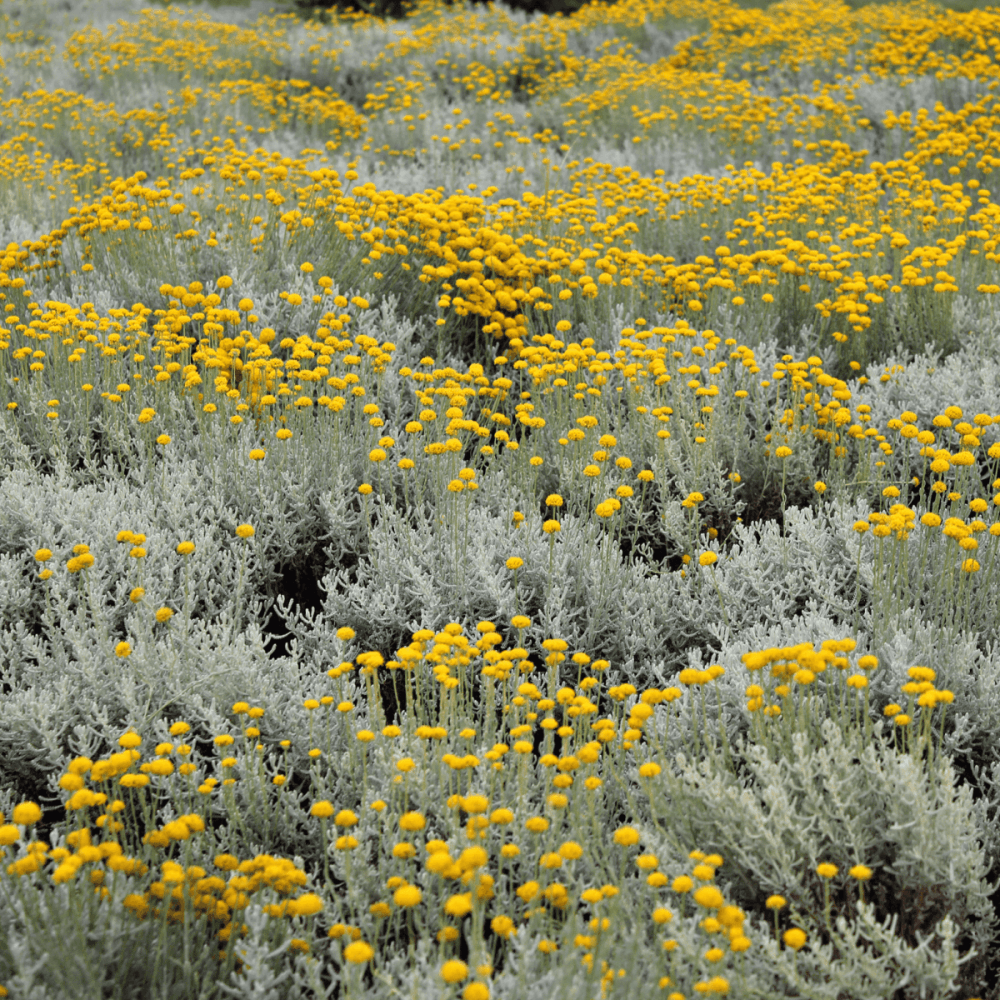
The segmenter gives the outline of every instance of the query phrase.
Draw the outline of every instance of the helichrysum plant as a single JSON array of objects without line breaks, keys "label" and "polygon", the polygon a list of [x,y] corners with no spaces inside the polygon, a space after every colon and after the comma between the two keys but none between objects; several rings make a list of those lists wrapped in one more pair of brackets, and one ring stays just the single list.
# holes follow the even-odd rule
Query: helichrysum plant
[{"label": "helichrysum plant", "polygon": [[345,10],[326,17],[121,6],[112,19],[84,0],[68,11],[48,1],[0,11],[6,46],[0,72],[0,305],[0,997],[605,999],[611,996],[997,998],[1000,672],[1000,388],[995,171],[998,14],[909,3],[862,7],[797,0],[757,10],[718,0],[591,4],[566,17],[418,0],[393,21]]}]

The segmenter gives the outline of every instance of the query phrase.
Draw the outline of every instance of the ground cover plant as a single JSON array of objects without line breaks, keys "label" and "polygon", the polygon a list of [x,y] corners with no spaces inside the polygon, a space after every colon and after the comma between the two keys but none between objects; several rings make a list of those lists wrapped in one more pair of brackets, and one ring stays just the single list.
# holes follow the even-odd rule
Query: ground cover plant
[{"label": "ground cover plant", "polygon": [[998,996],[1000,801],[1000,323],[997,318],[999,211],[990,176],[1000,165],[1000,10],[787,1],[756,10],[722,0],[632,0],[551,16],[422,1],[391,22],[348,10],[309,20],[294,11],[6,0],[0,4],[0,670],[0,996],[47,997],[514,997],[981,998]]}]

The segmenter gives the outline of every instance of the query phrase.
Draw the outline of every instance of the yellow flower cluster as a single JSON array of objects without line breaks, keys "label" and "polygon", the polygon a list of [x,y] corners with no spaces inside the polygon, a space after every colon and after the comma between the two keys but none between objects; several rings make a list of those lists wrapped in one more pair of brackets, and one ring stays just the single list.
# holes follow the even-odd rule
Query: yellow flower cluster
[{"label": "yellow flower cluster", "polygon": [[[74,886],[84,873],[100,899],[179,930],[198,919],[224,947],[218,960],[233,962],[233,942],[248,931],[243,917],[252,906],[274,920],[318,919],[288,927],[292,951],[327,949],[348,968],[378,959],[376,947],[405,914],[413,927],[437,941],[444,983],[465,983],[467,997],[489,997],[494,955],[520,926],[539,936],[536,949],[545,955],[571,954],[606,981],[614,976],[605,944],[622,901],[646,915],[656,949],[659,987],[723,995],[742,968],[739,957],[753,947],[745,911],[728,901],[715,882],[723,857],[694,850],[689,870],[673,871],[648,847],[648,822],[637,818],[606,833],[597,821],[607,779],[634,771],[646,793],[668,767],[663,740],[672,714],[697,710],[682,688],[636,690],[630,683],[601,688],[606,666],[556,638],[545,640],[550,681],[541,687],[528,677],[537,669],[524,648],[505,646],[493,622],[481,622],[470,636],[458,624],[419,632],[390,659],[368,650],[328,672],[333,687],[342,689],[358,668],[364,683],[366,728],[356,728],[354,704],[328,695],[304,701],[306,711],[332,714],[349,750],[343,762],[349,773],[368,775],[380,760],[395,761],[396,774],[373,802],[367,783],[338,804],[317,796],[308,812],[321,829],[324,847],[322,884],[292,860],[263,853],[241,861],[236,853],[219,853],[209,827],[219,779],[202,774],[210,768],[224,776],[216,808],[234,805],[234,785],[246,785],[261,814],[287,812],[294,797],[285,780],[289,741],[269,750],[259,739],[264,710],[241,701],[231,707],[242,734],[216,734],[214,762],[186,744],[159,743],[145,761],[140,734],[130,729],[119,738],[119,750],[98,761],[76,757],[59,780],[74,825],[57,848],[27,838],[43,812],[31,801],[15,807],[12,824],[0,825],[0,847],[21,846],[5,869],[8,876]],[[745,654],[746,668],[806,686],[830,665],[843,675],[856,644],[850,639]],[[401,673],[415,710],[399,725],[385,723],[378,679]],[[933,688],[934,670],[914,666],[904,690],[925,713],[951,693]],[[509,708],[499,718],[489,712],[483,729],[469,724],[473,691],[481,687]],[[362,893],[350,858],[362,853],[384,881]],[[716,667],[681,672],[681,686],[703,688],[725,673]],[[193,802],[193,810],[152,826],[159,809],[172,800]],[[322,792],[325,751],[311,750],[313,795]],[[568,656],[581,675],[575,688],[561,683],[555,670]],[[783,933],[788,949],[805,946],[805,932],[793,927]],[[332,866],[349,887],[346,896],[330,895]],[[825,884],[838,875],[838,866],[824,862],[817,870]],[[171,738],[188,737],[193,727],[179,720],[170,727]],[[861,883],[872,871],[859,861],[849,874]],[[875,657],[861,656],[856,665],[867,673],[876,666]],[[893,705],[886,707],[899,729],[908,723]],[[528,780],[541,786],[542,801],[527,793]],[[776,917],[785,900],[774,895],[768,904]],[[339,836],[325,851],[330,820]],[[430,787],[448,792],[440,801],[422,791]],[[601,718],[598,705],[606,698],[612,711]],[[341,642],[351,642],[354,631],[344,627]]]},{"label": "yellow flower cluster", "polygon": [[[297,53],[307,79],[274,78],[296,45],[288,18],[267,16],[244,28],[148,10],[138,20],[73,35],[64,53],[86,84],[100,78],[177,81],[164,106],[121,113],[80,93],[37,91],[6,105],[7,129],[37,129],[31,180],[68,191],[110,154],[97,143],[112,135],[112,160],[143,149],[164,150],[171,168],[152,182],[144,171],[104,181],[88,203],[77,194],[62,225],[7,251],[1,262],[10,288],[39,271],[49,281],[62,269],[86,273],[124,259],[153,258],[164,241],[315,257],[321,245],[341,275],[438,303],[444,319],[477,316],[484,331],[505,340],[587,318],[599,296],[644,309],[665,308],[713,322],[721,309],[820,320],[820,340],[862,359],[893,324],[895,298],[945,321],[955,294],[991,295],[997,218],[986,179],[995,165],[987,142],[994,116],[989,95],[957,111],[888,113],[878,127],[892,136],[897,155],[876,161],[847,143],[867,138],[875,126],[858,113],[857,92],[880,75],[991,78],[993,15],[980,12],[950,17],[928,11],[895,11],[887,24],[869,12],[800,0],[784,9],[748,12],[722,0],[705,5],[643,3],[644,20],[707,16],[711,30],[684,43],[673,58],[650,64],[625,44],[587,59],[570,53],[572,31],[635,28],[634,4],[519,26],[502,15],[471,13],[438,19],[421,9],[422,25],[387,43],[370,69],[389,71],[444,44],[489,48],[490,66],[470,58],[459,81],[472,103],[509,101],[513,79],[537,100],[563,96],[564,120],[555,131],[500,110],[490,117],[460,107],[441,135],[428,136],[428,112],[439,86],[431,72],[379,81],[361,113],[314,78],[349,49],[312,26]],[[511,145],[547,177],[543,194],[490,187],[402,195],[367,184],[349,188],[361,158],[394,155],[420,159],[438,139],[451,156],[507,159]],[[608,132],[620,140],[623,114],[633,118],[632,148],[659,141],[682,125],[717,142],[726,156],[779,151],[768,169],[754,164],[673,180],[662,171],[608,166],[576,152]],[[820,84],[815,92],[772,97],[753,88],[745,74],[804,70],[827,59],[829,31],[852,53],[854,76]],[[348,170],[333,170],[316,151],[293,158],[208,132],[272,133],[296,124],[323,134],[326,153],[351,148]],[[0,173],[11,186],[26,179],[23,135],[0,144]],[[78,139],[87,161],[54,169],[47,135],[65,130]],[[682,235],[683,260],[648,251],[667,233]],[[512,32],[518,61],[499,59],[500,37]],[[938,45],[961,45],[960,54],[932,55]],[[749,50],[759,54],[761,64],[735,61]],[[694,88],[704,97],[697,106],[686,98]],[[221,114],[235,104],[245,118]],[[186,322],[168,311],[166,325]]]}]

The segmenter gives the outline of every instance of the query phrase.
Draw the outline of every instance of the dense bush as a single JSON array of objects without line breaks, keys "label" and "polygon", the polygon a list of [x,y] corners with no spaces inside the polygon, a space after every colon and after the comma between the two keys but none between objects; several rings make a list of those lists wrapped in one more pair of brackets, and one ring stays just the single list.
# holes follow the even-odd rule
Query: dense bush
[{"label": "dense bush", "polygon": [[1000,365],[996,296],[996,14],[788,1],[755,11],[725,1],[651,0],[531,17],[499,7],[419,4],[395,21],[356,12],[307,21],[286,12],[234,20],[171,10],[5,7],[0,119],[0,303],[0,992],[17,997],[605,997],[625,995],[847,998],[997,998],[1000,673],[996,564],[1000,555]]}]

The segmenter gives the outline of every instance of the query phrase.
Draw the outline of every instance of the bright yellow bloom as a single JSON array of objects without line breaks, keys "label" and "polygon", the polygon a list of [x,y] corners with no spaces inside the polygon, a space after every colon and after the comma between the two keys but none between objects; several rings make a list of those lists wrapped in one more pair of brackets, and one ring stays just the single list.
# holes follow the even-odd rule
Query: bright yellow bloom
[{"label": "bright yellow bloom", "polygon": [[397,906],[404,907],[412,907],[418,905],[422,900],[422,893],[418,886],[410,885],[405,885],[400,887],[394,892],[393,900]]},{"label": "bright yellow bloom", "polygon": [[32,801],[25,801],[14,807],[12,814],[12,819],[15,824],[26,825],[31,825],[40,821],[42,817],[42,811],[38,804]]},{"label": "bright yellow bloom", "polygon": [[794,951],[800,950],[805,944],[807,937],[806,933],[802,929],[793,927],[784,932],[783,939],[786,945]]},{"label": "bright yellow bloom", "polygon": [[448,960],[440,967],[440,977],[447,983],[453,984],[460,982],[468,977],[468,967],[465,962],[458,960]]},{"label": "bright yellow bloom", "polygon": [[374,952],[370,945],[362,941],[355,941],[345,947],[343,954],[344,958],[349,962],[355,964],[362,964],[368,961],[374,956]]},{"label": "bright yellow bloom", "polygon": [[633,846],[638,843],[640,838],[639,833],[635,828],[628,826],[624,826],[617,829],[613,836],[614,842],[621,846]]}]

